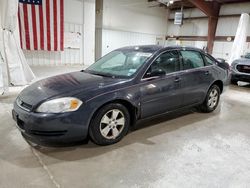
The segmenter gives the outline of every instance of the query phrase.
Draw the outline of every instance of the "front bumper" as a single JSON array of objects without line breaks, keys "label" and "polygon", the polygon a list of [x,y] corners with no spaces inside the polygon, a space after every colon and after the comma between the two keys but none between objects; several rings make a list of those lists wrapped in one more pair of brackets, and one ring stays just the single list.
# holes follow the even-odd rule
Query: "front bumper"
[{"label": "front bumper", "polygon": [[16,123],[18,128],[22,133],[24,137],[31,141],[40,145],[54,145],[70,143],[86,140],[88,136],[88,131],[89,117],[81,111],[63,113],[61,114],[48,114],[29,112],[24,110],[18,106],[15,101],[14,108],[12,112],[12,116]]},{"label": "front bumper", "polygon": [[233,72],[231,78],[231,80],[237,81],[241,81],[250,82],[250,74],[239,73]]}]

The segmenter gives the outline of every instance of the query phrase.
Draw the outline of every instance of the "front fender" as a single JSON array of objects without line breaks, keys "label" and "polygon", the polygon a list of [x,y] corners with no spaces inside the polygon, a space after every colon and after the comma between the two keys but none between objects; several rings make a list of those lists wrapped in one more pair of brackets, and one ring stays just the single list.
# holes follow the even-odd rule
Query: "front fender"
[{"label": "front fender", "polygon": [[137,109],[137,115],[141,114],[140,113],[140,93],[138,87],[131,87],[133,88],[128,88],[116,91],[111,91],[100,94],[93,97],[85,101],[84,100],[85,109],[88,109],[89,117],[90,117],[87,123],[89,125],[94,115],[97,111],[99,109],[106,104],[111,102],[113,101],[117,101],[117,100],[126,102],[127,103],[128,103]]}]

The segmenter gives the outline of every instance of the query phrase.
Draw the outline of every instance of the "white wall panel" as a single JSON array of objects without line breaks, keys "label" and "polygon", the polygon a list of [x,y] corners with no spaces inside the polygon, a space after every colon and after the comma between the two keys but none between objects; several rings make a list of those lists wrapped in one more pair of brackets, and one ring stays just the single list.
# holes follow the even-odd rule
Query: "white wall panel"
[{"label": "white wall panel", "polygon": [[95,59],[95,12],[96,14],[95,7],[95,0],[84,0],[84,33],[83,37],[84,49],[84,60],[83,60],[85,65],[89,65],[93,63],[94,63]]},{"label": "white wall panel", "polygon": [[223,18],[219,18],[217,26],[216,35],[219,36],[235,36],[237,29],[239,21],[239,17],[225,18],[221,17]]},{"label": "white wall panel", "polygon": [[173,21],[171,21],[168,25],[167,35],[184,36],[205,36],[207,35],[208,25],[208,20],[206,19],[197,19],[193,20],[184,20],[184,24],[182,26],[176,25],[173,24]]},{"label": "white wall panel", "polygon": [[158,7],[148,8],[148,0],[104,0],[103,9],[103,29],[118,30],[127,31],[140,33],[157,34],[166,34],[167,24],[167,19],[166,17],[167,13],[166,9]]},{"label": "white wall panel", "polygon": [[223,58],[227,60],[229,60],[231,52],[231,47],[232,49],[233,42],[220,42],[216,41],[215,43],[214,41],[214,46],[212,55],[217,58]]},{"label": "white wall panel", "polygon": [[148,5],[149,5],[147,0],[105,0],[103,3],[103,12],[102,27],[98,26],[97,34],[103,39],[97,39],[96,43],[97,47],[101,45],[101,54],[104,55],[113,50],[122,47],[126,46],[139,45],[153,45],[158,43],[164,45],[165,41],[165,37],[167,29],[167,9],[160,7],[149,8]]},{"label": "white wall panel", "polygon": [[156,38],[160,38],[164,39],[164,35],[161,36],[157,35],[148,34],[131,32],[122,31],[114,30],[110,30],[104,29],[102,35],[102,40],[103,38],[102,45],[102,55],[104,55],[108,53],[113,50],[126,46],[141,45],[152,45],[156,44]]},{"label": "white wall panel", "polygon": [[83,8],[83,4],[82,0],[64,0],[64,21],[67,22],[73,22],[78,24],[82,24],[83,22],[83,18],[82,14],[83,14],[82,10]]},{"label": "white wall panel", "polygon": [[246,13],[250,13],[250,2],[246,3],[241,3],[227,4],[223,5],[220,10],[220,15],[224,15],[237,14]]}]

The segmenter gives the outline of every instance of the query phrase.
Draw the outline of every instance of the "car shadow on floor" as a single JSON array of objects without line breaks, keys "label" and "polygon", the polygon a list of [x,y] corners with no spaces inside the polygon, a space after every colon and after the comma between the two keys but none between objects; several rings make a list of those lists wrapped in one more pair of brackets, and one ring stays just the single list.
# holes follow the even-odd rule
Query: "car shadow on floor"
[{"label": "car shadow on floor", "polygon": [[[94,144],[90,141],[86,144],[79,145],[66,147],[44,147],[38,146],[34,148],[46,157],[48,157],[55,159],[47,162],[50,163],[50,162],[55,163],[65,161],[73,161],[85,159],[95,157],[111,151],[118,150],[123,148],[132,144],[136,144],[153,145],[157,144],[151,138],[177,130],[197,123],[212,117],[220,111],[219,107],[215,112],[208,114],[203,113],[199,113],[194,109],[189,109],[163,115],[149,119],[141,121],[136,124],[136,129],[128,133],[120,142],[113,145],[105,146],[98,146]],[[195,125],[200,127],[200,124]]]}]

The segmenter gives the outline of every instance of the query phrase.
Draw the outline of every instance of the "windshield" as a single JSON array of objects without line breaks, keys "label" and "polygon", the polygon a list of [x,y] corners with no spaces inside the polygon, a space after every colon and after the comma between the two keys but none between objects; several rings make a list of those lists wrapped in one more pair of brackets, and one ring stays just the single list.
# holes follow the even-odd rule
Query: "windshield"
[{"label": "windshield", "polygon": [[250,53],[247,53],[245,56],[245,58],[250,59]]},{"label": "windshield", "polygon": [[121,77],[126,77],[124,78],[130,77],[135,74],[144,63],[152,54],[153,53],[146,52],[142,52],[130,49],[131,50],[116,50],[108,54],[100,59],[95,63],[90,66],[90,67],[85,70],[90,73],[104,76]]}]

